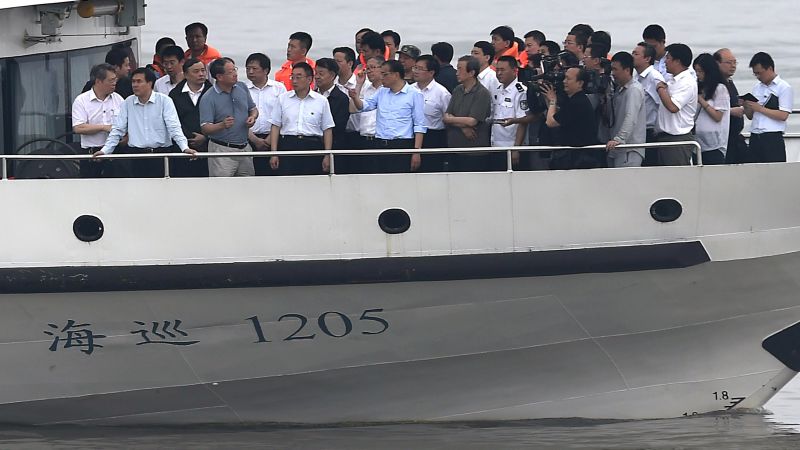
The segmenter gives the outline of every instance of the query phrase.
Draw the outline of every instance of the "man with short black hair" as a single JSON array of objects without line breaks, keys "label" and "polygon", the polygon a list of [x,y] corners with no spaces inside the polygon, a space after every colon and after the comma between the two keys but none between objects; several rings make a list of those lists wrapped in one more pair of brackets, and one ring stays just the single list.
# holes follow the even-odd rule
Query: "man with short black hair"
[{"label": "man with short black hair", "polygon": [[[310,88],[315,72],[309,64],[301,62],[294,65],[291,76],[293,89],[281,95],[270,119],[272,126],[270,136],[272,149],[278,151],[290,151],[331,150],[333,143],[333,129],[335,125],[327,99]],[[315,156],[280,157],[272,155],[270,162],[272,169],[287,175],[309,175],[320,174],[330,171],[327,158],[321,155]]]},{"label": "man with short black hair", "polygon": [[[580,147],[597,144],[597,125],[595,113],[588,98],[583,90],[585,85],[589,82],[589,74],[585,69],[573,67],[566,70],[564,81],[564,91],[566,96],[559,100],[555,88],[550,85],[545,85],[544,92],[548,102],[545,125],[550,128],[560,128],[561,145]],[[551,160],[551,169],[583,169],[605,167],[605,152],[601,150],[584,150],[566,150],[554,151]]]},{"label": "man with short black hair", "polygon": [[[115,68],[109,64],[105,63],[94,66],[90,71],[91,89],[77,96],[72,105],[72,117],[73,131],[80,136],[80,143],[82,151],[86,154],[92,154],[102,148],[108,137],[115,119],[119,115],[124,99],[115,92],[117,80]],[[112,177],[114,168],[113,161],[94,161],[80,160],[80,174],[81,178]]]},{"label": "man with short black hair", "polygon": [[356,55],[354,50],[348,47],[338,47],[333,49],[332,55],[338,66],[338,75],[334,83],[342,90],[346,97],[350,89],[354,89],[357,82],[354,72]]},{"label": "man with short black hair", "polygon": [[[189,147],[199,152],[208,152],[207,139],[201,132],[199,105],[199,99],[213,86],[207,79],[207,69],[203,62],[193,57],[183,63],[184,79],[168,94],[174,104],[179,117],[184,135],[187,139]],[[171,161],[170,166],[171,177],[208,177],[208,162],[206,158],[199,159],[182,159]]]},{"label": "man with short black hair", "polygon": [[491,66],[495,54],[493,45],[486,41],[479,41],[474,43],[471,53],[473,57],[477,58],[480,63],[480,71],[477,78],[482,85],[487,88],[488,91],[493,94],[499,85],[496,73]]},{"label": "man with short black hair", "polygon": [[292,90],[292,84],[291,80],[292,72],[292,67],[300,62],[304,62],[310,66],[313,70],[315,66],[315,62],[307,56],[312,46],[313,42],[311,35],[305,32],[295,32],[290,35],[287,47],[287,59],[282,65],[275,75],[275,81],[283,83],[287,90]]},{"label": "man with short black hair", "polygon": [[216,49],[207,44],[208,27],[202,23],[196,22],[185,26],[185,37],[188,48],[185,53],[185,58],[193,58],[198,59],[208,66],[212,62],[221,57],[220,52]]},{"label": "man with short black hair", "polygon": [[744,113],[752,122],[751,127],[750,150],[756,162],[786,162],[785,144],[783,137],[786,127],[786,122],[792,110],[793,104],[793,90],[791,86],[776,74],[774,61],[770,55],[764,52],[758,52],[751,58],[749,66],[758,81],[751,94],[759,101],[744,101]]},{"label": "man with short black hair", "polygon": [[165,75],[157,79],[155,86],[155,91],[167,95],[183,80],[183,64],[185,60],[185,55],[183,49],[178,46],[169,46],[162,51],[161,57],[162,65],[166,73]]},{"label": "man with short black hair", "polygon": [[[360,113],[377,110],[375,147],[385,149],[422,149],[423,138],[427,129],[424,111],[424,96],[418,91],[410,87],[405,81],[404,68],[400,61],[385,61],[381,66],[382,80],[383,85],[373,97],[362,100],[358,94],[366,76],[360,74],[357,89],[349,91],[352,100],[351,113]],[[418,152],[410,155],[386,155],[372,158],[373,172],[380,173],[404,172],[415,171],[421,166],[421,156]]]},{"label": "man with short black hair", "polygon": [[730,97],[730,118],[728,142],[727,150],[725,154],[727,164],[737,164],[749,162],[747,144],[741,133],[744,127],[744,108],[740,103],[739,92],[732,78],[736,71],[737,65],[737,60],[729,48],[723,48],[716,51],[713,56],[720,68],[720,71],[725,78],[726,82],[726,87]]},{"label": "man with short black hair", "polygon": [[[635,47],[631,53],[635,70],[634,78],[639,82],[645,93],[646,121],[646,142],[656,142],[656,124],[661,101],[657,88],[658,84],[665,81],[661,73],[657,71],[653,65],[656,53],[654,46],[642,41]],[[658,165],[658,150],[655,148],[646,148],[643,166],[654,166]]]},{"label": "man with short black hair", "polygon": [[[668,73],[672,76],[665,82],[660,82],[657,87],[661,103],[658,112],[657,120],[658,142],[666,142],[693,141],[692,128],[693,130],[697,108],[698,87],[696,81],[688,69],[692,62],[692,51],[687,45],[676,43],[666,47],[665,63]],[[659,148],[658,155],[659,165],[665,166],[680,165],[689,165],[694,147],[688,146]]]},{"label": "man with short black hair", "polygon": [[409,84],[414,84],[413,72],[413,68],[417,58],[422,54],[419,48],[413,45],[403,45],[398,52],[398,60],[403,66],[405,74],[403,79]]},{"label": "man with short black hair", "polygon": [[[153,71],[142,67],[135,70],[131,76],[133,95],[125,99],[103,147],[92,155],[97,157],[113,153],[122,138],[127,134],[129,150],[133,153],[169,153],[173,151],[173,140],[181,151],[193,155],[196,151],[189,148],[187,140],[183,134],[178,116],[172,100],[167,96],[153,91],[153,85],[157,78]],[[160,158],[144,158],[132,160],[134,176],[145,177],[164,177],[164,164]]]},{"label": "man with short black hair", "polygon": [[439,84],[446,88],[448,92],[453,92],[452,91],[458,83],[456,75],[456,70],[451,64],[454,52],[453,46],[449,43],[445,42],[439,42],[431,45],[431,53],[438,64],[439,68],[437,73],[435,79]]},{"label": "man with short black hair", "polygon": [[646,143],[646,117],[645,94],[641,86],[633,76],[633,58],[631,54],[624,52],[617,52],[611,60],[611,73],[616,86],[605,105],[607,110],[605,117],[611,118],[609,122],[603,125],[606,130],[603,134],[610,137],[606,143],[607,157],[607,163],[609,167],[636,167],[641,166],[645,153],[643,148],[633,148],[617,149],[619,144],[635,144]]},{"label": "man with short black hair", "polygon": [[[316,91],[327,99],[334,122],[332,149],[338,150],[353,149],[351,144],[346,135],[346,126],[350,116],[349,107],[349,97],[334,83],[339,74],[339,66],[334,59],[328,58],[322,58],[317,61],[317,67],[315,73]],[[323,163],[326,167],[329,165],[328,155]]]},{"label": "man with short black hair", "polygon": [[[105,63],[111,65],[114,69],[117,81],[116,83],[115,92],[125,99],[133,94],[130,77],[131,65],[129,53],[124,49],[120,47],[113,47],[107,53],[105,57]],[[94,85],[94,80],[90,80],[83,86],[82,93],[88,92]]]},{"label": "man with short black hair", "polygon": [[[457,148],[470,147],[487,147],[491,146],[490,137],[490,126],[487,120],[491,117],[491,108],[492,96],[486,88],[478,81],[477,76],[480,71],[480,61],[473,56],[462,56],[457,63],[457,72],[459,84],[454,90],[443,120],[447,127],[448,146]],[[492,158],[490,153],[458,153],[451,156],[450,170],[457,171],[484,171],[492,169]]]},{"label": "man with short black hair", "polygon": [[572,53],[579,61],[584,57],[585,49],[588,44],[588,39],[589,35],[583,33],[572,29],[563,42],[564,46],[563,50]]},{"label": "man with short black hair", "polygon": [[588,45],[600,46],[600,48],[604,49],[604,57],[608,57],[611,47],[611,36],[609,32],[603,31],[596,31],[591,34],[588,40]]},{"label": "man with short black hair", "polygon": [[520,82],[526,83],[532,81],[534,76],[535,76],[539,73],[541,58],[540,48],[546,40],[545,34],[538,30],[532,30],[525,34],[524,39],[525,47],[525,51],[527,55],[528,64],[520,68],[518,72],[518,78]]},{"label": "man with short black hair", "polygon": [[[416,82],[411,86],[421,92],[424,98],[424,110],[427,126],[427,130],[423,139],[423,148],[447,148],[447,137],[443,117],[450,101],[451,95],[447,89],[436,81],[435,78],[439,70],[438,63],[432,55],[421,55],[417,60],[413,68],[413,75]],[[444,154],[427,154],[423,160],[421,171],[428,172],[438,172],[444,170]]]},{"label": "man with short black hair", "polygon": [[401,39],[400,35],[396,32],[392,30],[387,30],[383,32],[382,31],[381,36],[384,40],[388,53],[386,54],[388,60],[392,60],[396,59],[396,54],[399,48],[401,43]]},{"label": "man with short black hair", "polygon": [[176,45],[175,41],[169,37],[161,37],[156,43],[155,48],[155,52],[153,58],[153,62],[145,67],[147,67],[156,72],[157,76],[162,76],[167,75],[161,63],[161,52],[166,48],[170,46]]},{"label": "man with short black hair", "polygon": [[[200,99],[199,106],[202,133],[209,139],[208,149],[209,153],[248,152],[252,151],[248,141],[248,131],[255,123],[258,116],[258,109],[252,98],[246,85],[238,80],[237,68],[231,58],[224,57],[214,61],[209,67],[209,73],[215,80],[214,87],[206,92]],[[208,165],[210,177],[251,176],[255,175],[252,157],[217,157],[209,159]]]},{"label": "man with short black hair", "polygon": [[643,30],[642,37],[643,41],[652,46],[655,50],[655,58],[653,61],[653,66],[662,76],[665,80],[669,78],[669,73],[666,67],[666,63],[665,56],[667,51],[666,46],[666,35],[663,27],[657,24],[650,24]]},{"label": "man with short black hair", "polygon": [[[517,77],[518,62],[513,56],[505,55],[499,58],[495,64],[499,84],[491,94],[493,98],[492,116],[493,122],[491,130],[491,146],[496,147],[510,147],[524,145],[527,132],[527,127],[509,119],[519,119],[526,118],[528,114],[527,93],[526,86],[518,82]],[[507,157],[502,153],[495,153],[495,157],[499,166],[506,166]],[[519,152],[513,151],[512,156],[513,163],[517,164],[519,160]]]},{"label": "man with short black hair", "polygon": [[367,30],[360,35],[356,34],[358,43],[356,49],[356,51],[360,52],[359,60],[360,64],[354,71],[356,75],[360,74],[366,66],[366,61],[371,58],[376,57],[386,58],[385,57],[387,51],[385,42],[381,35],[371,30]]},{"label": "man with short black hair", "polygon": [[[279,96],[287,91],[283,84],[268,78],[271,68],[271,59],[263,53],[252,53],[246,60],[246,75],[249,80],[245,83],[258,111],[258,116],[254,125],[248,130],[248,138],[255,151],[270,151],[269,135],[272,125],[269,121]],[[276,174],[269,166],[269,157],[253,157],[255,176],[272,175]]]},{"label": "man with short black hair", "polygon": [[492,44],[494,51],[494,56],[493,64],[494,66],[501,56],[510,56],[518,61],[518,66],[527,66],[527,57],[520,46],[516,41],[515,34],[512,28],[504,25],[505,26],[499,26],[492,30],[490,34]]}]

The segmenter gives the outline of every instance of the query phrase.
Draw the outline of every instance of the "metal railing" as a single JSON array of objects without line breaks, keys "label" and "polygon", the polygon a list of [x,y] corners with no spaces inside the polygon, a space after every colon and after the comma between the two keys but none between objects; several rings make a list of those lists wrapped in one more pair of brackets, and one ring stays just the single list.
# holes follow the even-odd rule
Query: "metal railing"
[{"label": "metal railing", "polygon": [[[18,155],[0,155],[0,175],[4,181],[8,179],[8,162],[18,160],[98,160],[163,158],[165,178],[169,178],[170,158],[177,158],[190,159],[195,158],[240,157],[266,157],[277,156],[281,157],[300,156],[330,156],[330,170],[328,175],[335,175],[335,156],[355,155],[366,156],[375,156],[395,154],[410,154],[414,153],[429,154],[436,154],[506,152],[507,172],[513,172],[512,161],[512,153],[517,151],[534,152],[567,150],[572,151],[576,150],[605,149],[605,145],[593,145],[583,147],[555,146],[486,147],[423,149],[398,149],[332,150],[249,152],[198,152],[195,156],[183,153],[149,153],[127,154],[113,154],[96,157],[89,155],[44,155],[40,154]],[[637,148],[664,148],[684,146],[694,146],[696,153],[698,166],[702,166],[702,154],[699,143],[695,141],[672,142],[618,145],[616,149]]]}]

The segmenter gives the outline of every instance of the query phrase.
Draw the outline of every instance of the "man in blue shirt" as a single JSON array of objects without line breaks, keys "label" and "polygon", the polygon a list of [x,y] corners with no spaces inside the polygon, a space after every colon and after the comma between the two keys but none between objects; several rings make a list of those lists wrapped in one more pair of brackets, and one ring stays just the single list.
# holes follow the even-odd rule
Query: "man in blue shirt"
[{"label": "man in blue shirt", "polygon": [[[380,66],[383,77],[383,87],[379,89],[375,95],[362,101],[358,95],[365,81],[365,72],[358,73],[356,88],[349,91],[352,102],[351,113],[367,112],[377,109],[375,146],[382,149],[421,149],[424,135],[428,131],[424,111],[424,98],[421,92],[410,87],[404,80],[405,72],[403,65],[398,61],[386,61]],[[417,171],[422,160],[419,153],[413,153],[410,157],[406,155],[390,155],[373,158],[373,172],[383,173]]]},{"label": "man in blue shirt", "polygon": [[[248,141],[249,130],[255,123],[258,114],[258,110],[245,84],[238,81],[237,69],[231,58],[221,58],[212,62],[209,67],[209,73],[216,81],[215,85],[200,98],[199,106],[201,130],[209,139],[208,152],[248,152],[252,151]],[[213,177],[224,176],[251,176],[255,175],[252,157],[218,157],[208,159],[209,175]]]},{"label": "man in blue shirt", "polygon": [[[194,155],[196,151],[189,148],[187,139],[183,134],[181,126],[173,101],[167,96],[152,90],[157,77],[151,70],[144,68],[137,68],[131,76],[133,94],[123,102],[122,107],[103,148],[93,154],[96,157],[112,153],[123,137],[128,133],[128,145],[131,153],[169,153],[173,151],[173,140],[182,152]],[[164,177],[164,163],[159,157],[132,160],[134,176],[145,177]]]}]

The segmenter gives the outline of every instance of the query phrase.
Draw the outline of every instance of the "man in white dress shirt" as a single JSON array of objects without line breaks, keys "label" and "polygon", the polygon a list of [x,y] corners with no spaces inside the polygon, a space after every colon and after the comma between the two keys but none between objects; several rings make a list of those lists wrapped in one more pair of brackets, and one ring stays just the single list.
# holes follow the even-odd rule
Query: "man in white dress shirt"
[{"label": "man in white dress shirt", "polygon": [[768,53],[760,52],[752,57],[749,65],[759,82],[754,88],[752,94],[758,101],[744,101],[744,113],[752,122],[751,129],[750,150],[757,162],[785,162],[786,158],[783,134],[786,128],[786,122],[792,110],[793,104],[793,88],[775,73],[775,66],[772,58]]},{"label": "man in white dress shirt", "polygon": [[[688,69],[692,62],[692,53],[690,48],[684,44],[676,43],[666,47],[667,54],[665,62],[667,70],[672,76],[667,82],[660,82],[657,87],[661,103],[658,111],[657,122],[658,142],[671,142],[690,141],[694,140],[692,133],[697,110],[698,94],[697,82]],[[677,147],[658,148],[659,165],[665,166],[680,165],[689,165],[694,146],[681,146]]]},{"label": "man in white dress shirt", "polygon": [[[250,95],[257,107],[259,114],[254,125],[249,129],[248,139],[256,151],[270,151],[269,135],[271,128],[270,118],[279,96],[287,91],[283,83],[277,82],[268,78],[271,68],[271,60],[264,53],[252,53],[246,60],[246,73],[248,80],[245,84],[248,88]],[[269,157],[254,157],[253,162],[256,176],[271,175],[277,174],[269,166]]]},{"label": "man in white dress shirt", "polygon": [[155,91],[167,95],[184,79],[183,68],[183,64],[185,60],[184,52],[182,48],[178,46],[169,46],[164,49],[161,54],[162,66],[167,74],[157,80],[155,84]]},{"label": "man in white dress shirt", "polygon": [[[440,67],[433,55],[421,55],[416,61],[413,67],[413,76],[416,83],[411,86],[422,93],[425,100],[424,111],[427,123],[427,131],[423,139],[423,148],[447,148],[446,128],[443,119],[451,98],[449,91],[435,80]],[[420,172],[439,172],[444,170],[445,154],[425,154]]]},{"label": "man in white dress shirt", "polygon": [[[80,135],[81,147],[85,154],[92,154],[102,148],[112,128],[113,121],[119,114],[123,101],[122,97],[115,92],[117,77],[114,66],[105,63],[94,66],[89,74],[92,81],[92,88],[76,97],[72,106],[72,115],[73,131]],[[82,161],[80,163],[80,174],[82,178],[107,177],[113,176],[112,161]]]},{"label": "man in white dress shirt", "polygon": [[493,45],[487,41],[479,41],[474,44],[471,55],[477,58],[480,63],[480,71],[477,78],[480,83],[489,90],[490,93],[494,94],[500,83],[494,70],[491,66],[495,53]]}]

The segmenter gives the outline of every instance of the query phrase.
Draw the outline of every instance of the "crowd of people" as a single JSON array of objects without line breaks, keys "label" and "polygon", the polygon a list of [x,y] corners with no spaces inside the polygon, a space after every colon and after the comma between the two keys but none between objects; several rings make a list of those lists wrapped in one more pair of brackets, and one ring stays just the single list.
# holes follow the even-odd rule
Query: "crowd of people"
[{"label": "crowd of people", "polygon": [[[200,22],[185,26],[186,51],[167,36],[157,42],[153,64],[130,71],[131,56],[120,48],[112,48],[104,63],[93,67],[85,91],[73,101],[72,121],[85,152],[99,156],[116,153],[173,153],[320,150],[319,155],[305,156],[175,158],[170,167],[171,176],[223,176],[329,174],[332,163],[324,150],[374,150],[372,154],[335,156],[335,173],[374,173],[508,170],[506,152],[417,152],[427,148],[550,146],[582,147],[601,144],[605,148],[544,151],[512,151],[511,164],[518,170],[570,169],[691,164],[697,157],[694,145],[648,148],[647,143],[697,141],[704,165],[786,161],[783,135],[793,103],[793,88],[776,74],[774,61],[768,53],[758,52],[748,62],[757,81],[751,92],[741,97],[732,79],[738,62],[730,48],[697,55],[684,43],[667,43],[665,30],[657,24],[648,25],[630,52],[611,53],[611,34],[581,23],[567,33],[562,46],[535,29],[518,38],[508,25],[490,31],[490,40],[475,42],[470,54],[455,59],[453,45],[438,41],[426,55],[417,46],[401,43],[401,36],[391,29],[380,33],[364,27],[355,34],[354,47],[335,47],[330,57],[309,58],[313,37],[304,31],[289,35],[285,61],[270,79],[272,64],[267,54],[253,53],[244,61],[248,82],[239,82],[236,62],[208,44],[208,28]],[[164,166],[160,158],[139,158],[131,160],[94,160],[81,163],[82,177],[164,177]],[[745,118],[752,121],[749,144],[742,135]],[[381,149],[406,149],[410,152],[379,154]]]}]

